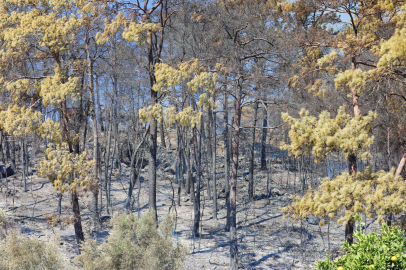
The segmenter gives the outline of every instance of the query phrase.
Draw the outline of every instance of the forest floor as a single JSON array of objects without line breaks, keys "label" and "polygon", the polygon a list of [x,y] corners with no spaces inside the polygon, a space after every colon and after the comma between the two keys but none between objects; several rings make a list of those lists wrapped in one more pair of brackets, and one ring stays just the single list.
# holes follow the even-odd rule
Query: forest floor
[{"label": "forest floor", "polygon": [[[241,269],[305,269],[314,268],[316,260],[325,259],[330,241],[330,253],[334,256],[342,252],[340,248],[344,239],[344,225],[331,222],[328,241],[327,226],[320,227],[316,218],[296,223],[289,219],[284,219],[280,208],[292,202],[290,195],[294,194],[292,173],[288,174],[280,163],[273,163],[270,183],[273,189],[270,197],[266,197],[267,173],[256,168],[254,177],[256,200],[250,204],[247,194],[248,184],[243,174],[238,178],[237,223],[239,258]],[[193,225],[193,206],[188,195],[182,192],[181,206],[173,207],[173,189],[177,184],[172,183],[173,176],[164,173],[161,168],[158,172],[157,199],[159,220],[170,211],[177,213],[177,221],[174,235],[176,241],[180,241],[190,249],[190,255],[185,263],[186,269],[228,269],[229,261],[229,234],[224,231],[226,220],[226,209],[224,196],[219,195],[218,204],[218,221],[212,219],[212,201],[208,197],[206,183],[203,189],[202,202],[201,238],[194,238],[191,232]],[[20,184],[22,175],[18,174],[8,178],[7,191],[5,179],[1,188],[0,208],[4,210],[15,228],[19,229],[25,235],[49,242],[57,236],[59,247],[69,265],[73,268],[78,267],[74,260],[78,252],[75,240],[73,225],[62,222],[55,227],[49,225],[45,216],[55,212],[57,205],[57,193],[49,180],[40,177],[35,173],[28,178],[29,191],[24,193]],[[112,173],[115,177],[112,182],[112,213],[123,212],[128,188],[130,170],[123,164],[121,178],[117,170]],[[91,193],[80,192],[81,215],[85,233],[90,233],[91,225]],[[140,211],[145,212],[148,208],[148,181],[143,180],[139,199]],[[106,210],[102,214],[102,229],[97,235],[98,240],[103,241],[111,228]],[[64,194],[62,204],[62,217],[67,219],[73,215],[68,194]],[[222,164],[218,164],[218,192],[220,193],[224,187]],[[378,224],[368,219],[367,226],[368,232],[378,230]],[[147,179],[147,167],[142,171],[141,178]],[[136,187],[133,194],[136,198],[139,191]],[[139,209],[135,201],[134,213]],[[287,188],[286,182],[290,177],[290,182]],[[16,191],[13,197],[13,186]]]}]

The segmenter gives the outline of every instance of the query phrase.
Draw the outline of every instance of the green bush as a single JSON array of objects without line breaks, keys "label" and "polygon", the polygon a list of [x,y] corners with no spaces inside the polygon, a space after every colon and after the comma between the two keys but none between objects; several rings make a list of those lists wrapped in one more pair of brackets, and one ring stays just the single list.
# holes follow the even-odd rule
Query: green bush
[{"label": "green bush", "polygon": [[26,270],[30,269],[34,270],[45,269],[49,270],[54,269],[66,269],[63,265],[62,259],[57,249],[57,245],[54,243],[45,243],[36,239],[25,237],[18,232],[11,229],[9,236],[8,234],[5,239],[0,242],[0,269],[22,269]]},{"label": "green bush", "polygon": [[391,269],[395,270],[406,269],[406,241],[401,230],[396,227],[392,229],[385,224],[380,228],[381,234],[373,233],[365,234],[358,230],[353,236],[357,239],[354,244],[350,246],[345,242],[344,247],[345,253],[342,257],[332,261],[328,259],[324,261],[317,262],[317,268],[323,270],[368,270],[372,269],[379,270],[384,270]]},{"label": "green bush", "polygon": [[2,239],[6,237],[7,233],[7,229],[9,222],[7,217],[4,212],[5,211],[0,210],[0,239]]},{"label": "green bush", "polygon": [[174,244],[172,234],[174,226],[174,216],[166,216],[158,228],[153,213],[148,213],[139,219],[134,215],[129,215],[125,214],[113,216],[112,221],[113,227],[105,243],[99,245],[96,241],[88,237],[82,246],[82,254],[78,256],[77,260],[84,269],[181,269],[186,258],[187,250],[183,245],[179,243]]}]

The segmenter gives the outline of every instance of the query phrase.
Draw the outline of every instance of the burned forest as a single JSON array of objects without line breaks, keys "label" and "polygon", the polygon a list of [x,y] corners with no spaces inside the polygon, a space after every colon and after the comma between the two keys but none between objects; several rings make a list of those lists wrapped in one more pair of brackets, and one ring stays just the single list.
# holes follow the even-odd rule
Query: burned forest
[{"label": "burned forest", "polygon": [[402,1],[242,0],[128,0],[0,0],[0,269],[338,269],[406,269],[406,171],[406,8]]}]

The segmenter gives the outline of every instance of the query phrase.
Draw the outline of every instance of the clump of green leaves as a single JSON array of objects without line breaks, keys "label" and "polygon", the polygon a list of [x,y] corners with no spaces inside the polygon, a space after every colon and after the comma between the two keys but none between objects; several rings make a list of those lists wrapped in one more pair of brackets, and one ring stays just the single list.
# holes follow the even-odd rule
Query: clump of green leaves
[{"label": "clump of green leaves", "polygon": [[309,190],[303,197],[295,196],[296,201],[283,209],[286,215],[293,217],[293,219],[297,219],[311,215],[333,218],[339,214],[344,213],[338,220],[339,223],[349,221],[355,214],[368,214],[370,217],[377,216],[380,223],[390,213],[398,214],[406,208],[406,201],[403,199],[406,194],[406,189],[403,179],[399,177],[394,178],[394,168],[389,172],[380,171],[375,173],[370,167],[367,167],[364,172],[358,172],[354,175],[343,173],[330,180],[329,178],[324,178],[317,190]]},{"label": "clump of green leaves", "polygon": [[88,237],[82,247],[82,253],[77,259],[84,269],[181,269],[187,254],[187,249],[179,242],[174,245],[172,234],[174,226],[175,217],[169,215],[165,217],[158,227],[153,214],[149,212],[139,219],[133,214],[129,215],[125,214],[115,215],[112,219],[113,228],[105,243],[99,245],[96,241]]},{"label": "clump of green leaves", "polygon": [[36,269],[65,269],[62,258],[55,243],[45,243],[35,239],[22,236],[21,233],[12,230],[9,235],[0,243],[0,269]]},{"label": "clump of green leaves", "polygon": [[317,269],[326,270],[334,270],[338,269],[349,270],[363,270],[368,269],[382,270],[391,269],[395,270],[406,269],[406,240],[403,236],[403,232],[397,227],[391,229],[385,224],[380,228],[381,234],[375,233],[366,234],[359,230],[353,236],[358,240],[351,246],[346,242],[343,247],[346,253],[341,257],[333,261],[329,259],[317,262]]}]

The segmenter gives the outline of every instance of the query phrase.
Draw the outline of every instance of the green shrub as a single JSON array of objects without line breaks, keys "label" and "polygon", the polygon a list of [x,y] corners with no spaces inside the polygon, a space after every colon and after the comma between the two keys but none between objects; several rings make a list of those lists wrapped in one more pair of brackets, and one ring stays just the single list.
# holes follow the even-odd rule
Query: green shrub
[{"label": "green shrub", "polygon": [[22,269],[26,270],[31,269],[35,270],[44,269],[50,270],[53,269],[66,269],[63,265],[62,259],[57,249],[57,245],[53,243],[45,243],[36,239],[25,237],[18,232],[13,230],[11,230],[9,235],[0,243],[0,269]]},{"label": "green shrub", "polygon": [[4,212],[5,211],[0,210],[0,239],[4,239],[7,234],[7,229],[9,222],[7,217]]},{"label": "green shrub", "polygon": [[157,224],[152,213],[148,213],[139,219],[134,215],[129,215],[125,214],[113,216],[112,221],[113,227],[107,239],[107,242],[99,245],[88,236],[82,247],[82,254],[78,256],[77,260],[84,269],[178,269],[182,268],[183,262],[186,259],[187,251],[183,245],[179,243],[174,244],[172,234],[174,226],[174,216],[166,216],[158,228]]},{"label": "green shrub", "polygon": [[381,234],[373,233],[365,234],[358,230],[354,235],[357,240],[354,244],[350,246],[345,242],[344,247],[345,253],[342,257],[332,261],[328,259],[324,261],[317,262],[317,268],[323,270],[371,270],[369,269],[382,270],[391,269],[395,270],[406,269],[406,241],[401,230],[396,227],[392,229],[385,224],[380,228]]}]

